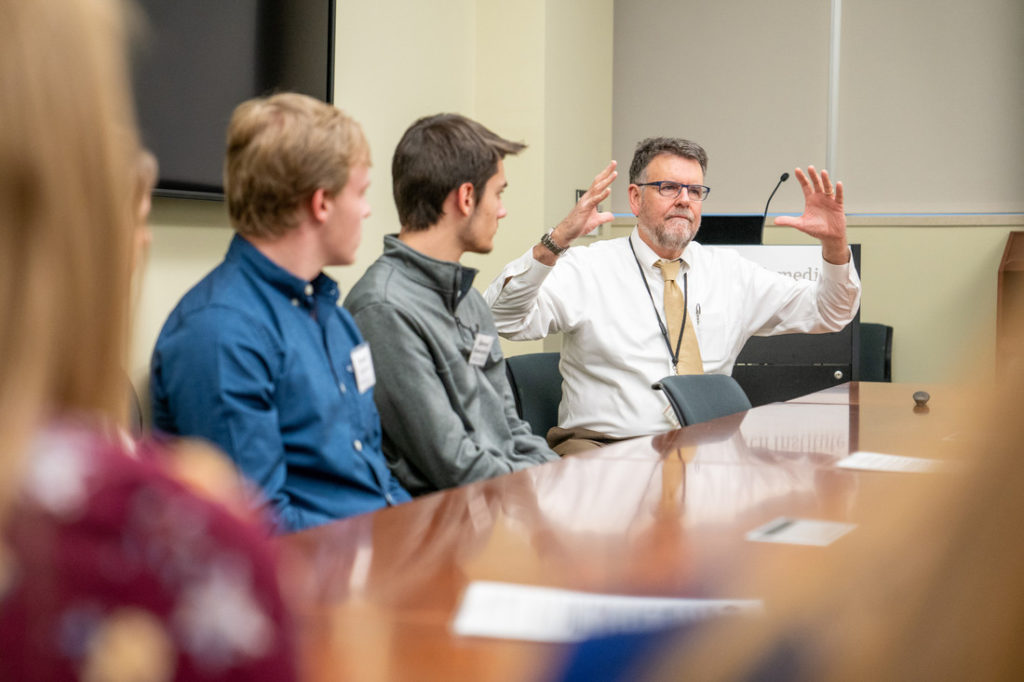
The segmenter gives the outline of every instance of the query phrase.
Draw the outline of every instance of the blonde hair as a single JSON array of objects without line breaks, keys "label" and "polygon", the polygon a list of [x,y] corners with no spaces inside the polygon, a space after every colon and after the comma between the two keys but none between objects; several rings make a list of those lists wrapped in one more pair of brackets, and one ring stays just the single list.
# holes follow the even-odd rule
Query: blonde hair
[{"label": "blonde hair", "polygon": [[152,152],[145,148],[140,148],[136,154],[134,170],[134,191],[132,205],[136,210],[135,215],[138,223],[144,223],[147,217],[147,212],[143,209],[148,206],[150,198],[158,179],[159,169],[158,161]]},{"label": "blonde hair", "polygon": [[[1019,640],[1024,628],[1024,547],[1018,526],[1024,515],[1024,464],[1020,450],[1024,427],[1017,413],[1024,394],[1024,380],[1017,374],[977,403],[977,412],[964,422],[988,436],[980,440],[961,438],[963,456],[952,474],[916,478],[897,477],[860,500],[871,512],[856,532],[812,565],[759,567],[764,575],[740,581],[765,598],[769,613],[765,619],[722,622],[686,638],[660,665],[652,678],[718,680],[756,678],[776,656],[796,652],[798,672],[788,675],[795,679],[848,680],[883,679],[955,679],[1016,680],[1024,670],[1024,651]],[[957,390],[947,387],[949,397]]]},{"label": "blonde hair", "polygon": [[369,147],[360,125],[340,109],[305,95],[281,92],[268,98],[257,98],[244,102],[235,109],[228,127],[224,177],[226,197],[231,223],[240,235],[264,238],[279,237],[298,223],[300,205],[321,188],[332,196],[343,190],[352,166],[370,163]]},{"label": "blonde hair", "polygon": [[0,434],[0,506],[9,500],[17,479],[16,470],[28,436],[42,419],[69,413],[99,413],[120,421],[125,418],[127,397],[123,368],[128,336],[129,258],[132,237],[131,168],[138,145],[129,101],[124,51],[125,17],[121,3],[111,0],[48,0],[44,2],[0,0],[0,301]]}]

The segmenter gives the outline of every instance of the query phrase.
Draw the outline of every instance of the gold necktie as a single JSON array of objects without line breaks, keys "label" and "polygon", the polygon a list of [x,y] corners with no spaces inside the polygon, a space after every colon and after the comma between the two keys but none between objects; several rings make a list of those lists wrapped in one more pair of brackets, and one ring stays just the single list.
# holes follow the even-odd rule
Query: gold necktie
[{"label": "gold necktie", "polygon": [[698,450],[697,446],[685,431],[670,431],[654,436],[649,445],[661,456],[661,495],[654,515],[678,519],[685,499],[687,465],[694,461]]},{"label": "gold necktie", "polygon": [[668,453],[662,459],[662,493],[657,510],[663,515],[670,516],[676,516],[682,508],[685,495],[685,485],[686,463],[692,460],[692,455],[686,460],[682,448]]},{"label": "gold necktie", "polygon": [[684,316],[686,321],[676,366],[676,374],[703,374],[703,367],[697,337],[690,317],[685,307],[684,296],[676,280],[679,274],[680,264],[678,260],[659,260],[654,265],[661,270],[665,282],[664,291],[664,310],[669,339],[674,353]]}]

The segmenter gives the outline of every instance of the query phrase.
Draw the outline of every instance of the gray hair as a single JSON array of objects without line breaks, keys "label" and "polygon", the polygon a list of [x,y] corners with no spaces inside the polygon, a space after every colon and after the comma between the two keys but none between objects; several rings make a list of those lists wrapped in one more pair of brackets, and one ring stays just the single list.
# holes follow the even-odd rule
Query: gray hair
[{"label": "gray hair", "polygon": [[666,153],[696,161],[700,164],[703,173],[707,173],[707,153],[698,143],[680,138],[655,137],[644,139],[637,145],[630,168],[629,179],[631,185],[640,182],[647,167],[653,158],[661,154]]}]

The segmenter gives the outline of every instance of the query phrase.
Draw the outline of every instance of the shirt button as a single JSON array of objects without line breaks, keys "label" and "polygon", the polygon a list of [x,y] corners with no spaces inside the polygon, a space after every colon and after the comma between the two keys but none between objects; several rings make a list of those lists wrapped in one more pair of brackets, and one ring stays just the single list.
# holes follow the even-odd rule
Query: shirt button
[{"label": "shirt button", "polygon": [[339,383],[339,388],[342,394],[347,393],[347,388],[345,384],[343,383]]},{"label": "shirt button", "polygon": [[296,307],[300,306],[300,301],[296,298],[292,298],[291,300],[291,304]]},{"label": "shirt button", "polygon": [[354,441],[353,445],[354,449],[358,452],[361,452],[363,447],[361,441],[357,439],[357,440]]},{"label": "shirt button", "polygon": [[305,291],[305,295],[309,296],[313,296],[314,288],[312,284],[307,284],[304,291]]},{"label": "shirt button", "polygon": [[385,498],[386,502],[390,505],[394,505],[395,503],[393,498],[391,494],[389,493],[385,493]]}]

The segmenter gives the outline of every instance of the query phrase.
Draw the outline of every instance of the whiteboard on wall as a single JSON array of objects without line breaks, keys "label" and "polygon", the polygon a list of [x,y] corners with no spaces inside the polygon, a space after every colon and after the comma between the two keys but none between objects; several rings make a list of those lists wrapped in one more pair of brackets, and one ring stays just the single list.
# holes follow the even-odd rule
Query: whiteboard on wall
[{"label": "whiteboard on wall", "polygon": [[[843,0],[840,35],[837,131],[833,175],[845,183],[848,213],[1024,213],[1024,42],[1018,33],[1024,24],[1024,3],[1019,0],[982,0],[966,5],[945,0]],[[828,138],[830,2],[804,0],[696,2],[689,0],[615,0],[613,107],[613,152],[624,174],[639,139],[660,135],[690,138],[704,145],[710,157],[706,183],[713,188],[704,211],[719,213],[760,213],[779,175],[797,166],[824,165]],[[803,204],[798,184],[790,179],[772,201],[771,212],[798,212]],[[628,212],[625,183],[619,183],[612,198],[613,211]]]}]

